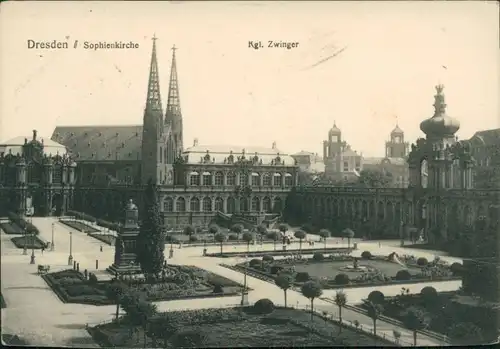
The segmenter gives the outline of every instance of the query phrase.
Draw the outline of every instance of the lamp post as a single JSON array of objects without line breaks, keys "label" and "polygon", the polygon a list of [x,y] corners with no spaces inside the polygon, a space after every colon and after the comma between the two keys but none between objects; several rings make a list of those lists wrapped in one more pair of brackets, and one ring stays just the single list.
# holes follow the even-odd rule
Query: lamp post
[{"label": "lamp post", "polygon": [[72,247],[72,233],[70,230],[69,235],[70,233],[70,247],[68,261],[68,265],[72,265],[73,264]]},{"label": "lamp post", "polygon": [[55,223],[52,223],[52,228],[51,243],[51,251],[54,251],[55,249],[54,239],[54,235]]},{"label": "lamp post", "polygon": [[23,230],[24,236],[24,242],[23,255],[27,255],[27,229],[25,226]]},{"label": "lamp post", "polygon": [[242,292],[241,306],[245,306],[248,305],[248,300],[247,281],[247,272],[248,262],[247,264],[248,259],[248,255],[245,255],[244,272],[244,283],[243,287]]}]

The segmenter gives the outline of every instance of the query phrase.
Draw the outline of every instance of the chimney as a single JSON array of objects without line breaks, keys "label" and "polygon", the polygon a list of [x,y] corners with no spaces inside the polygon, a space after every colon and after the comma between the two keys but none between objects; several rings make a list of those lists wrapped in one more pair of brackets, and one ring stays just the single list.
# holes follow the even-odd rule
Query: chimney
[{"label": "chimney", "polygon": [[195,138],[193,144],[193,146],[198,146],[198,138]]},{"label": "chimney", "polygon": [[272,149],[276,149],[277,147],[276,146],[276,142],[275,140],[272,144]]}]

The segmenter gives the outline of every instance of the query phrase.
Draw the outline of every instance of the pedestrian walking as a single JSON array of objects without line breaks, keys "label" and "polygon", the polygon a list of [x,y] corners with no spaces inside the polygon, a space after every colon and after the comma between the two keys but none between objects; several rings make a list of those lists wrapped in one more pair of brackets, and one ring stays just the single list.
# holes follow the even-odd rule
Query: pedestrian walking
[{"label": "pedestrian walking", "polygon": [[381,242],[378,242],[378,246],[380,249],[381,245]]},{"label": "pedestrian walking", "polygon": [[100,252],[103,252],[103,248],[101,244],[100,247]]},{"label": "pedestrian walking", "polygon": [[45,248],[45,246],[42,246],[41,250],[42,254],[43,255]]}]

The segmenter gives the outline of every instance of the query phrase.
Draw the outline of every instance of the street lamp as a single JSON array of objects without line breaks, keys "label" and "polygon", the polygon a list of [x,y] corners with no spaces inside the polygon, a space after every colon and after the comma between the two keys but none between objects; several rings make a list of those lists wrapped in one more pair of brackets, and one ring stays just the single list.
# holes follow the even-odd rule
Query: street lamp
[{"label": "street lamp", "polygon": [[72,247],[72,233],[70,230],[69,235],[70,233],[70,247],[68,261],[68,265],[72,265],[73,264]]},{"label": "street lamp", "polygon": [[52,225],[52,229],[51,244],[51,251],[54,251],[55,250],[54,237],[55,222],[53,222]]},{"label": "street lamp", "polygon": [[242,291],[241,307],[242,306],[248,305],[248,298],[247,283],[247,279],[248,255],[245,255],[244,272],[244,283]]},{"label": "street lamp", "polygon": [[27,255],[27,227],[25,226],[23,230],[24,234],[24,242],[23,255]]}]

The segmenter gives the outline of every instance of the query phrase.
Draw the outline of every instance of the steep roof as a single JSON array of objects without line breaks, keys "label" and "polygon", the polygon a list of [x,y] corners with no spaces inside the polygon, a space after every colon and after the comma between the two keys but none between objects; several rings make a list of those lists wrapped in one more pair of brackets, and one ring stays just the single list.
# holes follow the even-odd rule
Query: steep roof
[{"label": "steep roof", "polygon": [[51,140],[65,145],[76,158],[76,161],[105,161],[128,160],[141,160],[141,154],[142,135],[143,127],[139,125],[99,126],[57,126],[52,135]]},{"label": "steep roof", "polygon": [[476,132],[471,138],[470,141],[476,140],[476,139],[483,143],[485,145],[493,145],[500,144],[500,128],[496,129],[486,130]]}]

